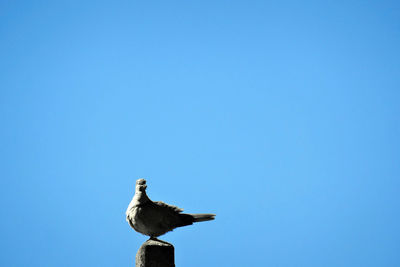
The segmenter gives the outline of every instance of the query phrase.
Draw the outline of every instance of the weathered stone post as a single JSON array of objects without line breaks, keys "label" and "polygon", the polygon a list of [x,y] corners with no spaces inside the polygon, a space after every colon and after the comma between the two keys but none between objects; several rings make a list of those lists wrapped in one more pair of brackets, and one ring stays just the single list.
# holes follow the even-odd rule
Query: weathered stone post
[{"label": "weathered stone post", "polygon": [[167,242],[160,240],[153,240],[149,239],[144,243],[142,245],[139,249],[136,255],[136,267],[175,267],[174,260],[174,249],[173,245]]}]

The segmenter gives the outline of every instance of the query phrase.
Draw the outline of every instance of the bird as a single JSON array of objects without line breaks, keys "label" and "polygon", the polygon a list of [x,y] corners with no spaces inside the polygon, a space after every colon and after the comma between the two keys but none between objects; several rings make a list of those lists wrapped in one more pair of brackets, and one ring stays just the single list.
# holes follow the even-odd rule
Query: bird
[{"label": "bird", "polygon": [[178,206],[169,205],[161,201],[153,201],[147,196],[146,191],[147,186],[145,179],[141,178],[136,181],[135,189],[135,193],[126,211],[126,220],[135,231],[150,237],[149,239],[156,240],[160,236],[178,227],[190,225],[196,222],[200,222],[214,220],[216,215],[214,214],[188,214],[182,213],[183,209],[176,207]]}]

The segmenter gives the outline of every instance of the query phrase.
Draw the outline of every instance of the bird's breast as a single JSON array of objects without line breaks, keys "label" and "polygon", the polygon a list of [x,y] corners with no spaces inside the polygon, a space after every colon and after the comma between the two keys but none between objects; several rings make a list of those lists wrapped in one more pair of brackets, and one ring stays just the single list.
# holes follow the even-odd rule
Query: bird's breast
[{"label": "bird's breast", "polygon": [[148,227],[151,223],[146,221],[146,215],[144,214],[145,210],[141,207],[135,207],[132,209],[131,216],[131,222],[133,227],[136,231],[146,235],[149,235],[149,231]]}]

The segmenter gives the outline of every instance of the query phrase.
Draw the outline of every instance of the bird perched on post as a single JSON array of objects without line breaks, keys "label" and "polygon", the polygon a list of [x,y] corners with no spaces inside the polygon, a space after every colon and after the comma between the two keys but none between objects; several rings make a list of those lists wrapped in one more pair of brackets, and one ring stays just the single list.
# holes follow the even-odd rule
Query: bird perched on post
[{"label": "bird perched on post", "polygon": [[135,194],[126,211],[126,219],[132,228],[138,232],[151,237],[149,239],[154,239],[176,228],[193,224],[195,222],[199,222],[213,220],[215,216],[214,214],[185,214],[181,212],[184,210],[175,206],[169,205],[160,201],[154,202],[150,200],[146,193],[146,189],[147,187],[145,179],[140,179],[136,181]]}]

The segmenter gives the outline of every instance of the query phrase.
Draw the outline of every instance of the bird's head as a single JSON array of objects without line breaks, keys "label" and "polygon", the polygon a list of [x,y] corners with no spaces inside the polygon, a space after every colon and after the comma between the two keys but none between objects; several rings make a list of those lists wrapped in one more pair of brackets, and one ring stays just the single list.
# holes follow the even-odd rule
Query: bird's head
[{"label": "bird's head", "polygon": [[139,192],[144,192],[146,189],[147,188],[146,181],[145,179],[141,178],[142,179],[138,179],[136,182],[136,191]]}]

